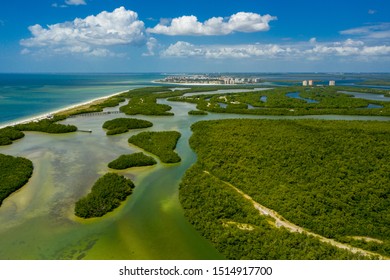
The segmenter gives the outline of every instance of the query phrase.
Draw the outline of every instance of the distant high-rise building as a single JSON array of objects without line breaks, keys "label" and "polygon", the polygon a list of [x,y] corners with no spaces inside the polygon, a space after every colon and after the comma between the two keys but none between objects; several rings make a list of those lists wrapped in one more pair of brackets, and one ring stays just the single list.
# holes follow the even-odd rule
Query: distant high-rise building
[{"label": "distant high-rise building", "polygon": [[308,84],[307,80],[305,80],[302,82],[302,86],[307,86]]},{"label": "distant high-rise building", "polygon": [[335,86],[335,84],[336,84],[334,80],[330,80],[329,82],[329,86]]},{"label": "distant high-rise building", "polygon": [[309,80],[308,83],[309,86],[313,86],[313,80]]}]

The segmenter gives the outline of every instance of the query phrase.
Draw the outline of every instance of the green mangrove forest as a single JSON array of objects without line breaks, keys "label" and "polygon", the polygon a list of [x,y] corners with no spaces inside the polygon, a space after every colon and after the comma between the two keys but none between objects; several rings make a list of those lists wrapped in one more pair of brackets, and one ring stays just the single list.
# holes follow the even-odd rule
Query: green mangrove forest
[{"label": "green mangrove forest", "polygon": [[141,152],[140,153],[136,153],[128,155],[122,155],[113,161],[108,164],[108,167],[112,169],[121,170],[133,167],[136,167],[149,166],[157,164],[156,160],[152,157],[148,156]]},{"label": "green mangrove forest", "polygon": [[15,140],[23,138],[26,135],[21,131],[33,131],[49,133],[57,134],[58,133],[67,133],[77,131],[77,127],[72,125],[65,125],[56,123],[59,119],[55,119],[51,120],[45,119],[37,122],[31,122],[23,124],[19,124],[14,126],[11,126],[0,129],[0,145],[8,145],[12,144]]},{"label": "green mangrove forest", "polygon": [[160,132],[142,132],[129,138],[128,142],[137,146],[159,157],[163,163],[177,163],[181,161],[180,156],[174,151],[177,143],[181,135],[178,131],[162,131]]},{"label": "green mangrove forest", "polygon": [[[354,98],[353,95],[341,92],[341,91],[378,94],[389,94],[384,90],[346,87],[316,87],[312,88],[299,86],[301,87],[280,87],[267,90],[250,92],[192,96],[177,96],[168,98],[172,101],[187,102],[197,104],[197,110],[219,113],[229,113],[259,115],[286,115],[290,116],[307,115],[323,115],[327,114],[348,115],[390,116],[390,102],[386,101],[372,101],[360,98]],[[298,98],[293,98],[288,95],[292,93],[297,93]],[[369,108],[370,104],[376,105],[376,108]]]},{"label": "green mangrove forest", "polygon": [[33,171],[33,165],[31,161],[25,158],[9,156],[9,155],[0,154],[0,207],[4,199],[5,199],[11,194],[26,184],[32,175]]},{"label": "green mangrove forest", "polygon": [[192,110],[187,113],[190,115],[207,115],[208,113],[204,111],[198,110]]},{"label": "green mangrove forest", "polygon": [[[185,175],[180,188],[180,200],[190,222],[228,258],[251,258],[255,259],[270,258],[302,258],[306,259],[329,258],[352,258],[349,253],[332,250],[325,245],[313,245],[310,237],[284,232],[279,228],[272,228],[273,234],[267,234],[270,227],[266,225],[264,217],[257,217],[252,207],[236,206],[244,203],[237,193],[222,182],[227,182],[251,197],[255,201],[277,212],[287,220],[314,233],[385,256],[390,257],[390,166],[388,160],[390,156],[390,126],[385,122],[365,121],[275,120],[220,120],[199,122],[193,125],[193,134],[189,143],[198,155],[198,161]],[[284,246],[274,246],[279,242],[293,243]],[[277,241],[280,234],[290,237]],[[305,247],[322,247],[319,251]],[[263,220],[261,224],[253,219]],[[272,249],[266,244],[273,244]],[[247,225],[244,230],[241,224]]]},{"label": "green mangrove forest", "polygon": [[82,218],[87,218],[100,217],[113,210],[119,206],[121,202],[125,200],[132,192],[135,186],[131,180],[124,177],[115,173],[106,173],[103,177],[99,178],[93,186],[90,193],[76,202],[75,209],[75,215]]},{"label": "green mangrove forest", "polygon": [[0,129],[0,146],[4,145],[8,145],[12,144],[15,140],[23,138],[25,136],[24,133],[12,127],[5,127],[7,128]]},{"label": "green mangrove forest", "polygon": [[109,131],[106,132],[107,135],[112,135],[124,133],[128,132],[131,129],[136,129],[152,127],[153,123],[150,122],[145,120],[130,118],[118,118],[111,120],[107,121],[103,124],[103,128]]},{"label": "green mangrove forest", "polygon": [[50,133],[54,134],[65,133],[73,132],[77,131],[77,127],[73,125],[67,125],[59,124],[52,120],[46,119],[36,122],[31,122],[24,124],[19,124],[14,126],[15,129],[22,131],[33,131]]}]

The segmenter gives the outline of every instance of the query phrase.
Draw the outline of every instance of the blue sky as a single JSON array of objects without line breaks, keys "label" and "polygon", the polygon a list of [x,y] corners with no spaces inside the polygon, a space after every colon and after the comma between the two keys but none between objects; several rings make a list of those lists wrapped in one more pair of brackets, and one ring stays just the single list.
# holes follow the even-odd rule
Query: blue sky
[{"label": "blue sky", "polygon": [[390,72],[390,0],[337,0],[318,1],[298,0],[294,1],[268,0],[202,0],[190,1],[168,0],[164,1],[136,0],[42,0],[38,1],[15,0],[2,2],[0,13],[0,72]]}]

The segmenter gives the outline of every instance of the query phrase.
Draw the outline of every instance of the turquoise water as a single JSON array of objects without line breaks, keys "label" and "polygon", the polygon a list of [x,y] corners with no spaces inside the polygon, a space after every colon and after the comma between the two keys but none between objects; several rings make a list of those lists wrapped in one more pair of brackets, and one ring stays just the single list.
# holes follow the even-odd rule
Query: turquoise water
[{"label": "turquoise water", "polygon": [[52,74],[0,74],[0,126],[21,119],[46,113],[93,99],[101,97],[117,92],[123,91],[134,88],[153,85],[151,81],[156,79],[160,79],[163,75],[155,74]]}]

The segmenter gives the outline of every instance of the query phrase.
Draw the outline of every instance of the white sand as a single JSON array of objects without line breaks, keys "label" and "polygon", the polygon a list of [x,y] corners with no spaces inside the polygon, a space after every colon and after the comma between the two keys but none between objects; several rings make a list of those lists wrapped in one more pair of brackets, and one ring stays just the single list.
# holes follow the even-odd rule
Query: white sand
[{"label": "white sand", "polygon": [[22,119],[14,122],[8,123],[5,124],[0,126],[0,129],[9,126],[13,126],[18,124],[29,123],[29,122],[42,120],[48,118],[49,115],[54,115],[59,113],[65,111],[76,108],[82,106],[88,105],[97,101],[99,101],[107,99],[111,97],[119,95],[128,91],[126,90],[109,95],[89,100],[82,103],[80,103],[66,107],[53,111],[27,118]]}]

